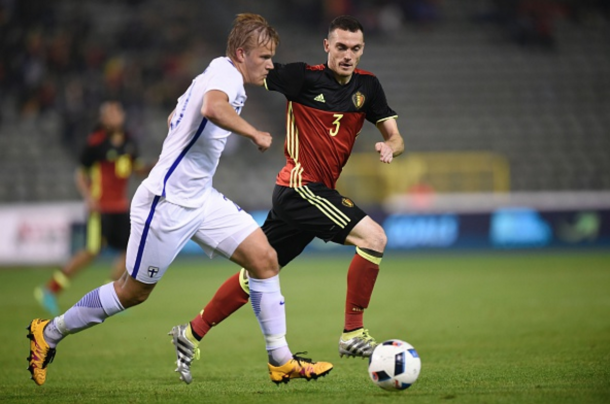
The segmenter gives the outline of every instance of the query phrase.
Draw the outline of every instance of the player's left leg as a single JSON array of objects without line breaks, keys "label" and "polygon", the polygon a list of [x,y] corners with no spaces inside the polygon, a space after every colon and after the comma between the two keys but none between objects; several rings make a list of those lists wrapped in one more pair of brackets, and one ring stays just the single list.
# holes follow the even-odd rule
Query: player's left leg
[{"label": "player's left leg", "polygon": [[385,233],[381,226],[374,221],[367,215],[352,229],[345,240],[345,245],[356,245],[356,253],[351,262],[348,272],[344,330],[339,342],[339,349],[340,355],[369,357],[376,345],[376,341],[368,334],[368,330],[364,329],[363,320],[364,310],[368,307],[379,270],[379,267],[387,241]]},{"label": "player's left leg", "polygon": [[281,194],[281,206],[275,208],[280,216],[287,222],[325,241],[332,241],[339,244],[356,246],[356,253],[349,267],[344,329],[339,342],[339,352],[341,356],[345,355],[366,357],[371,355],[376,343],[363,326],[363,314],[369,303],[379,269],[379,265],[386,243],[386,237],[383,229],[352,201],[348,198],[320,183],[311,183],[299,188],[275,190]]}]

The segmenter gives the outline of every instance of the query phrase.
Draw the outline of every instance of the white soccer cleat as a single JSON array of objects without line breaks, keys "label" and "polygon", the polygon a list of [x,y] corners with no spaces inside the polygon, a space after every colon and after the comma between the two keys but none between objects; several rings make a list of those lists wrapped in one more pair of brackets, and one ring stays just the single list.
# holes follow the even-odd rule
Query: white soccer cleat
[{"label": "white soccer cleat", "polygon": [[174,370],[180,374],[180,380],[184,381],[187,385],[192,382],[192,376],[190,371],[190,367],[194,359],[199,359],[200,355],[200,351],[197,344],[196,345],[187,338],[186,331],[189,326],[188,323],[182,325],[174,326],[168,334],[172,336],[172,343],[174,344],[176,353],[177,361],[176,360],[177,368]]},{"label": "white soccer cleat", "polygon": [[358,356],[363,358],[370,357],[374,349],[377,345],[377,343],[373,337],[369,335],[368,330],[362,328],[354,331],[342,334],[339,341],[339,351],[341,358],[345,355],[349,357],[354,357]]}]

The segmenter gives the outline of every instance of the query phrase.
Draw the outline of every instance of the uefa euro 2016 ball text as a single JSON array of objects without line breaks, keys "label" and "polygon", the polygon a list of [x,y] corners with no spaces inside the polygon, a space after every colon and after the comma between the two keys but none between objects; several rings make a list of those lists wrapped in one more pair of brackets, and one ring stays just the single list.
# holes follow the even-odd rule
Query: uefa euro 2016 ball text
[{"label": "uefa euro 2016 ball text", "polygon": [[418,354],[411,344],[401,340],[393,339],[379,344],[375,349],[369,359],[369,365],[368,369],[371,380],[378,386],[386,390],[395,391],[404,390],[410,387],[417,379],[419,375],[421,367],[421,361]]}]

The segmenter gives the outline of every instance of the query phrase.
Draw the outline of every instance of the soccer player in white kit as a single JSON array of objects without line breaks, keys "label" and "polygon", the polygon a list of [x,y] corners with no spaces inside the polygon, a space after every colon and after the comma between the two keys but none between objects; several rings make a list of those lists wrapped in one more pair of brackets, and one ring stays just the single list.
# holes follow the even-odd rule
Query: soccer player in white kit
[{"label": "soccer player in white kit", "polygon": [[[214,59],[203,73],[197,76],[179,100],[168,120],[169,131],[158,162],[136,192],[130,206],[131,230],[127,251],[126,272],[119,280],[94,289],[63,314],[51,320],[35,319],[29,325],[30,350],[29,369],[36,384],[41,385],[46,381],[47,365],[54,359],[56,345],[66,336],[89,328],[122,311],[145,301],[184,245],[193,238],[211,258],[219,253],[249,271],[252,306],[265,338],[270,366],[286,365],[286,380],[299,377],[309,379],[325,375],[333,368],[330,363],[312,361],[292,355],[285,338],[286,330],[285,308],[278,277],[279,267],[276,254],[262,231],[251,216],[213,188],[212,180],[228,137],[232,132],[247,137],[263,152],[270,147],[272,139],[270,133],[259,131],[238,115],[246,102],[245,84],[263,85],[268,72],[273,67],[272,58],[279,43],[279,35],[260,15],[239,14],[228,37],[227,56]],[[170,333],[176,346],[178,371],[185,382],[191,383],[190,365],[199,348],[189,326],[175,326]]]}]

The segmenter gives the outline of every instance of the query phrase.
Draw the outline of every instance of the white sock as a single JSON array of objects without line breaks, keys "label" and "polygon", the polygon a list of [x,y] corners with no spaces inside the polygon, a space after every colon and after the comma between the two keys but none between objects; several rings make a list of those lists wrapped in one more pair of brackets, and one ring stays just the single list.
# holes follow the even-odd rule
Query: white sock
[{"label": "white sock", "polygon": [[292,359],[292,354],[288,346],[277,348],[272,350],[268,350],[268,360],[270,364],[277,367],[285,364]]},{"label": "white sock", "polygon": [[270,363],[275,366],[282,365],[292,358],[285,336],[286,334],[286,322],[284,300],[280,289],[279,276],[277,275],[267,279],[249,279],[250,295],[251,304],[265,338]]},{"label": "white sock", "polygon": [[107,318],[119,312],[124,310],[115,291],[113,283],[109,283],[91,291],[62,315],[55,318],[44,330],[44,337],[51,348],[55,347],[63,338],[69,334],[76,333],[101,323]]}]

